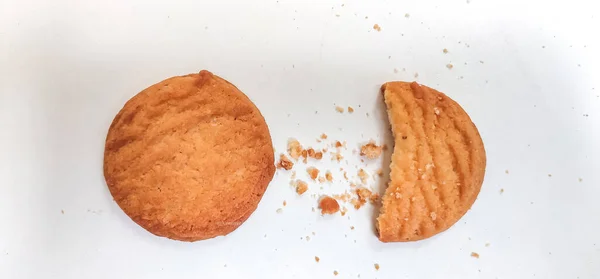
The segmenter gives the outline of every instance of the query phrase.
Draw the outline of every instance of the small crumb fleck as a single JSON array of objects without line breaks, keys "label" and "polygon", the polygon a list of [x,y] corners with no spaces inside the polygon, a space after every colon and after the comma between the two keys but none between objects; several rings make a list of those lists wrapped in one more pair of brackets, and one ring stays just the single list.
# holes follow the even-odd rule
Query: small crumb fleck
[{"label": "small crumb fleck", "polygon": [[581,178],[579,178],[578,181],[581,182],[584,180]]},{"label": "small crumb fleck", "polygon": [[314,258],[317,263],[320,261],[320,258],[317,256],[314,257]]},{"label": "small crumb fleck", "polygon": [[327,179],[322,176],[321,175],[318,179],[319,183],[324,183],[326,180]]},{"label": "small crumb fleck", "polygon": [[315,181],[317,178],[320,171],[317,168],[313,167],[309,167],[308,169],[307,167],[307,172],[312,180]]},{"label": "small crumb fleck", "polygon": [[339,106],[335,106],[337,107],[335,108],[337,112],[342,113],[344,112],[344,108]]},{"label": "small crumb fleck", "polygon": [[490,243],[486,243],[485,246],[485,247],[489,247],[490,245]]},{"label": "small crumb fleck", "polygon": [[64,210],[61,210],[61,214],[64,214]]},{"label": "small crumb fleck", "polygon": [[377,24],[374,24],[373,29],[379,32],[381,31],[381,27]]},{"label": "small crumb fleck", "polygon": [[408,14],[407,12],[405,15],[405,18],[409,18],[410,16],[409,12]]},{"label": "small crumb fleck", "polygon": [[375,269],[377,270],[381,269],[380,268],[379,264],[375,263],[374,266]]},{"label": "small crumb fleck", "polygon": [[296,178],[296,171],[292,171],[291,177],[289,178],[294,179]]},{"label": "small crumb fleck", "polygon": [[287,158],[288,157],[283,154],[280,154],[280,160],[278,164],[277,163],[277,168],[282,168],[286,170],[289,170],[293,168],[294,163]]},{"label": "small crumb fleck", "polygon": [[339,273],[337,272],[339,271],[334,270],[333,273],[336,277]]},{"label": "small crumb fleck", "polygon": [[282,206],[286,206],[287,204],[288,203],[284,200],[282,204],[284,205]]},{"label": "small crumb fleck", "polygon": [[325,195],[326,196],[322,196],[319,202],[319,207],[321,210],[321,214],[333,214],[339,211],[340,207],[337,201],[329,196]]},{"label": "small crumb fleck", "polygon": [[449,69],[452,69],[453,67],[453,65],[452,64],[448,64],[445,66]]},{"label": "small crumb fleck", "polygon": [[504,189],[502,187],[500,190],[500,194],[504,193]]},{"label": "small crumb fleck", "polygon": [[448,51],[445,47],[443,50],[444,55],[445,54],[449,53],[448,52]]},{"label": "small crumb fleck", "polygon": [[332,182],[333,180],[332,174],[331,171],[328,170],[325,175],[325,177],[327,181]]},{"label": "small crumb fleck", "polygon": [[552,177],[552,174],[548,174],[548,177]]},{"label": "small crumb fleck", "polygon": [[375,159],[379,157],[381,155],[382,151],[382,147],[377,145],[373,142],[369,142],[361,147],[360,155],[366,157],[370,159]]},{"label": "small crumb fleck", "polygon": [[353,230],[356,228],[353,226],[351,226],[350,229]]},{"label": "small crumb fleck", "polygon": [[327,135],[323,133],[324,134],[321,134],[320,138],[322,139],[326,139],[329,137]]},{"label": "small crumb fleck", "polygon": [[509,170],[505,170],[505,174],[509,174]]},{"label": "small crumb fleck", "polygon": [[353,108],[349,106],[347,109],[349,113],[353,113],[354,111],[354,109]]},{"label": "small crumb fleck", "polygon": [[479,259],[479,257],[480,257],[478,253],[474,252],[471,252],[471,257],[473,257]]},{"label": "small crumb fleck", "polygon": [[305,237],[306,241],[310,241],[310,236],[307,236]]},{"label": "small crumb fleck", "polygon": [[369,174],[363,169],[361,168],[360,170],[359,168],[358,175],[360,179],[363,184],[366,183],[367,179],[369,178]]},{"label": "small crumb fleck", "polygon": [[417,73],[415,73],[414,76],[416,78],[418,78],[419,74]]},{"label": "small crumb fleck", "polygon": [[278,208],[276,211],[276,213],[282,213],[283,211],[283,209],[282,208]]}]

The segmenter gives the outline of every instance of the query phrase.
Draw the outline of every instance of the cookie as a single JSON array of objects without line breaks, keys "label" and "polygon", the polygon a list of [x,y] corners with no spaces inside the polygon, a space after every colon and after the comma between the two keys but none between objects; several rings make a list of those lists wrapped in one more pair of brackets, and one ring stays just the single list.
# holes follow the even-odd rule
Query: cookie
[{"label": "cookie", "polygon": [[465,111],[455,102],[444,94],[433,89],[413,82],[389,82],[381,86],[394,138],[394,147],[390,168],[390,180],[383,199],[381,211],[377,221],[379,239],[384,242],[412,241],[424,239],[444,231],[457,222],[470,208],[477,197],[483,181],[486,163],[486,157],[483,143],[478,131]]},{"label": "cookie", "polygon": [[240,226],[256,208],[274,174],[274,153],[268,127],[260,112],[250,99],[231,83],[207,71],[202,71],[198,74],[169,78],[142,91],[127,102],[111,123],[106,140],[104,156],[104,175],[110,192],[119,206],[134,222],[155,235],[183,241],[196,241],[228,234]]}]

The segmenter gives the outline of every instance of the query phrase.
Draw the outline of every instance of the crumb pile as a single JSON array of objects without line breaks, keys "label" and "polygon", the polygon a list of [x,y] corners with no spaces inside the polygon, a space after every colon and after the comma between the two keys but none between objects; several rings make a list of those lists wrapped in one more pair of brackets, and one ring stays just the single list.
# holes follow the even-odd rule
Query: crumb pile
[{"label": "crumb pile", "polygon": [[[318,200],[318,204],[321,214],[334,214],[338,212],[343,216],[347,213],[344,203],[357,210],[368,203],[375,204],[379,199],[379,194],[373,188],[383,175],[381,168],[369,173],[365,166],[350,166],[344,156],[349,153],[346,141],[328,140],[329,136],[323,133],[315,141],[322,146],[321,148],[305,147],[297,139],[288,139],[286,154],[280,154],[277,164],[278,171],[291,172],[290,184],[298,195],[308,196]],[[360,155],[360,161],[366,164],[372,163],[373,160],[380,158],[386,147],[382,145],[377,145],[374,140],[367,143],[362,144],[358,150],[352,150],[352,155]],[[340,165],[335,174],[329,169],[322,169],[318,167],[325,154],[329,155],[331,162]],[[307,180],[296,179],[296,172],[301,162],[306,166],[300,166],[302,172],[306,172]],[[348,112],[354,112],[352,108],[348,106]],[[334,192],[326,196],[326,192]]]}]

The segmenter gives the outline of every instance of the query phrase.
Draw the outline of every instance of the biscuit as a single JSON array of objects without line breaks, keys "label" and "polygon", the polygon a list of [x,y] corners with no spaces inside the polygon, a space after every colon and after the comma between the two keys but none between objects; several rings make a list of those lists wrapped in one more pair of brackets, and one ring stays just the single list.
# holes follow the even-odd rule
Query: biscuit
[{"label": "biscuit", "polygon": [[444,231],[457,222],[473,204],[480,190],[485,173],[486,157],[483,143],[478,131],[465,111],[454,101],[442,93],[430,88],[416,83],[398,82],[389,82],[381,86],[394,138],[394,147],[390,168],[390,180],[383,199],[383,204],[377,222],[380,240],[384,242],[411,241],[424,239]]},{"label": "biscuit", "polygon": [[128,101],[114,119],[109,129],[106,140],[104,156],[104,176],[110,192],[119,206],[134,222],[155,235],[183,241],[196,241],[228,234],[241,225],[256,208],[274,174],[274,153],[268,128],[262,115],[252,101],[231,83],[207,71],[199,73],[170,78],[147,88]]}]

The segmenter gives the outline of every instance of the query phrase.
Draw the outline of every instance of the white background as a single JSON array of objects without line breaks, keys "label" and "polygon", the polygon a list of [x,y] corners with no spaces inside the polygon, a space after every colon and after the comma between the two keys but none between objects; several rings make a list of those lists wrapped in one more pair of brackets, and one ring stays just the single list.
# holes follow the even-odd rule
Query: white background
[{"label": "white background", "polygon": [[[358,278],[409,278],[600,278],[600,17],[593,1],[453,0],[444,1],[280,0],[163,1],[0,1],[0,278],[335,278]],[[320,146],[314,139],[324,132],[333,140],[347,141],[343,163],[309,162],[322,170],[333,169],[336,182],[329,186],[312,183],[310,192],[299,198],[289,184],[290,172],[278,172],[253,216],[231,235],[194,243],[183,243],[153,236],[133,223],[113,202],[102,176],[103,145],[108,126],[125,101],[146,87],[168,77],[196,72],[205,68],[233,82],[253,100],[267,119],[277,153],[284,151],[287,139],[295,136],[305,145]],[[413,79],[447,93],[464,107],[480,130],[487,152],[488,163],[484,187],[470,212],[449,230],[428,240],[412,243],[379,243],[372,229],[376,210],[371,204],[357,211],[351,208],[346,216],[322,216],[312,210],[320,193],[340,193],[350,188],[338,170],[342,165],[355,180],[356,168],[363,165],[351,150],[370,139],[389,143],[389,133],[378,88],[384,81]],[[389,163],[389,154],[365,167],[371,172]],[[338,114],[334,105],[355,107],[354,114]],[[386,178],[371,182],[373,188],[382,191]],[[306,176],[303,163],[295,166],[299,178]],[[481,254],[479,260],[469,256],[471,251]],[[380,33],[373,29],[374,23],[381,26]]]}]

